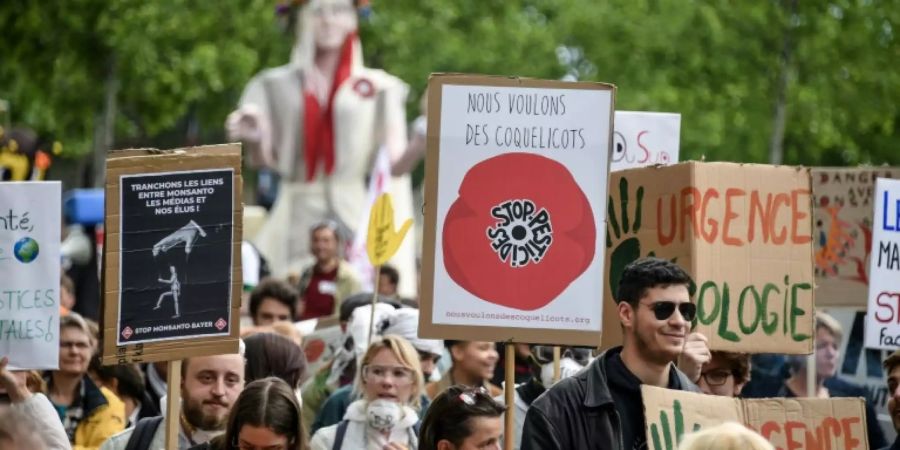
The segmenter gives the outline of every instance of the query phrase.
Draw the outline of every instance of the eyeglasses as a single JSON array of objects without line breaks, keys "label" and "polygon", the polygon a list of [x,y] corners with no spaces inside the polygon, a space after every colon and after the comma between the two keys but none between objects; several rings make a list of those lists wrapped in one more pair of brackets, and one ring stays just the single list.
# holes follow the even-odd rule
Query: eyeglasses
[{"label": "eyeglasses", "polygon": [[90,344],[85,342],[69,341],[60,341],[58,346],[62,349],[72,347],[78,350],[86,350],[90,348]]},{"label": "eyeglasses", "polygon": [[697,308],[695,304],[688,302],[682,303],[678,303],[670,301],[659,301],[651,304],[641,303],[642,304],[649,307],[654,312],[656,320],[668,320],[677,308],[683,318],[688,322],[693,321],[696,315]]},{"label": "eyeglasses", "polygon": [[[581,365],[587,365],[590,361],[593,352],[591,348],[583,347],[561,347],[560,354],[560,358],[570,357]],[[553,361],[553,346],[537,345],[532,346],[532,353],[537,361],[543,364]]]},{"label": "eyeglasses", "polygon": [[701,373],[701,377],[705,379],[707,384],[710,386],[720,386],[724,385],[732,374],[730,371],[723,369],[717,369],[709,372]]},{"label": "eyeglasses", "polygon": [[491,399],[490,394],[484,386],[460,388],[456,386],[452,386],[447,390],[448,394],[452,400],[457,400],[462,402],[469,406],[474,406],[479,396],[486,398]]},{"label": "eyeglasses", "polygon": [[362,373],[363,377],[366,381],[377,382],[383,381],[389,377],[393,378],[398,385],[407,385],[412,383],[415,378],[413,371],[409,368],[398,366],[365,365],[362,369]]}]

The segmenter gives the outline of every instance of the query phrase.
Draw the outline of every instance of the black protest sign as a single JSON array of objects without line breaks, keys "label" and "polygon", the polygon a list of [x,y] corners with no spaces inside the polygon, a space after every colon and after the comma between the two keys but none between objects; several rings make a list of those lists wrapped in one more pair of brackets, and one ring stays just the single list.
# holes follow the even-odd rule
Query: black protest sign
[{"label": "black protest sign", "polygon": [[121,175],[121,280],[118,343],[150,342],[167,339],[228,334],[230,308],[233,189],[233,170],[192,171],[147,175]]},{"label": "black protest sign", "polygon": [[103,360],[104,364],[175,360],[193,356],[237,352],[241,282],[240,261],[242,194],[240,145],[231,144],[168,151],[132,150],[112,153],[107,161],[106,206],[106,240],[104,250],[104,312],[101,325],[103,333]]}]

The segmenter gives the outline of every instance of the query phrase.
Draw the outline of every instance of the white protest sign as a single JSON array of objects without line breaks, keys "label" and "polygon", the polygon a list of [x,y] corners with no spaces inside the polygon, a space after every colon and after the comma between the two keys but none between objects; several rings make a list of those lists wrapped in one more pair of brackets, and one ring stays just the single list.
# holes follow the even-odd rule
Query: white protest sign
[{"label": "white protest sign", "polygon": [[31,182],[0,182],[0,356],[9,356],[12,369],[56,369],[58,365],[59,339],[59,311],[61,219],[61,184],[57,182]]},{"label": "white protest sign", "polygon": [[870,274],[865,347],[892,350],[900,348],[900,180],[878,178],[876,182],[874,215],[872,225],[872,248],[870,260]]},{"label": "white protest sign", "polygon": [[615,127],[613,149],[611,160],[611,171],[654,165],[658,164],[665,165],[673,164],[679,161],[681,115],[676,113],[645,112],[633,111],[615,111]]},{"label": "white protest sign", "polygon": [[601,326],[603,283],[604,241],[611,120],[614,91],[611,86],[597,83],[573,83],[491,77],[433,75],[430,84],[428,140],[425,238],[421,306],[420,337],[514,341],[518,342],[597,345]]}]

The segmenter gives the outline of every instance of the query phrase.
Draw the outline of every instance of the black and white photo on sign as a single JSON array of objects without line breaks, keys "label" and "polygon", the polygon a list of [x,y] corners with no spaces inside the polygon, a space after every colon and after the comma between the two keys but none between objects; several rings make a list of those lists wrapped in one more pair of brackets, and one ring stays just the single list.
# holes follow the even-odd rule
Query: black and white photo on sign
[{"label": "black and white photo on sign", "polygon": [[127,175],[121,177],[120,293],[118,325],[118,344],[138,343],[229,334],[233,232],[233,169],[224,169],[153,174]]}]

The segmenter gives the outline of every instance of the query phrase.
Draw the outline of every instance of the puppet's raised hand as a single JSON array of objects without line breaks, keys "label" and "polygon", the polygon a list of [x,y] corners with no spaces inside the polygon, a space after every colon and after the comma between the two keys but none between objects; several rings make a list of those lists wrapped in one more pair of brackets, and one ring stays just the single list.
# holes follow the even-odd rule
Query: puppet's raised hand
[{"label": "puppet's raised hand", "polygon": [[367,252],[372,266],[379,266],[384,264],[395,254],[412,224],[412,219],[407,219],[399,229],[395,231],[394,222],[394,212],[391,198],[389,194],[381,194],[376,201],[371,211],[367,239]]}]

